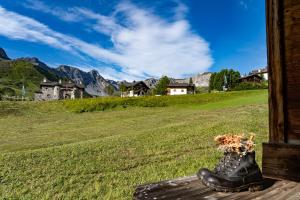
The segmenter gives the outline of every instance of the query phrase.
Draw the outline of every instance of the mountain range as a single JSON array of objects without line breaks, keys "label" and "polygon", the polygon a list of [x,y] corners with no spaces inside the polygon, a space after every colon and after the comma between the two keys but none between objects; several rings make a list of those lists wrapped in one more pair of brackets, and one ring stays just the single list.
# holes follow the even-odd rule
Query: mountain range
[{"label": "mountain range", "polygon": [[61,65],[56,68],[52,68],[48,66],[37,58],[33,57],[20,58],[14,59],[10,59],[7,55],[4,49],[0,48],[0,93],[6,93],[19,95],[23,84],[24,84],[27,91],[29,95],[32,95],[35,91],[39,89],[39,84],[45,76],[49,81],[58,81],[59,79],[66,80],[70,80],[77,84],[81,83],[85,86],[85,90],[89,95],[94,96],[107,96],[106,88],[111,87],[117,92],[119,88],[118,82],[112,80],[108,80],[102,77],[96,70],[92,70],[88,72],[86,72],[74,67],[65,65]]},{"label": "mountain range", "polygon": [[[30,57],[11,59],[8,57],[4,49],[0,48],[0,94],[15,95],[20,95],[24,84],[27,96],[33,96],[34,92],[38,90],[40,83],[44,77],[51,81],[57,81],[61,79],[66,81],[70,80],[77,84],[82,83],[85,87],[85,92],[91,96],[108,96],[107,89],[110,86],[114,91],[118,91],[121,82],[106,79],[101,76],[97,70],[93,70],[86,72],[74,67],[66,65],[61,65],[56,68],[51,68],[37,58],[35,57]],[[190,78],[182,79],[177,79],[171,78],[171,82],[184,82],[189,83],[191,79],[196,86],[207,87],[211,73],[202,73],[194,76]],[[156,78],[149,78],[144,81],[149,88],[154,89],[159,80]]]}]

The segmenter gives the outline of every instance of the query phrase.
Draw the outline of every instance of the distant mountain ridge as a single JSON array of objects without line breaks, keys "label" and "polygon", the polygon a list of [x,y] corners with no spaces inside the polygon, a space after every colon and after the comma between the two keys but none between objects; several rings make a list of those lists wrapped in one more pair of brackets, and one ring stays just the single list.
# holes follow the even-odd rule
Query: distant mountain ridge
[{"label": "distant mountain ridge", "polygon": [[[4,87],[8,87],[15,90],[14,86],[19,89],[21,83],[17,86],[13,84],[8,85],[8,82],[13,82],[17,80],[12,79],[8,80],[11,75],[9,73],[16,73],[16,71],[26,71],[26,69],[20,69],[22,66],[22,64],[27,66],[27,71],[35,71],[34,76],[36,77],[29,76],[23,77],[22,82],[26,81],[31,82],[31,88],[37,89],[39,86],[39,82],[41,82],[43,77],[45,77],[51,81],[57,81],[60,79],[64,79],[71,80],[78,84],[83,83],[85,87],[85,91],[90,95],[95,96],[107,96],[106,87],[111,86],[116,90],[120,89],[117,82],[112,80],[107,80],[100,75],[98,71],[94,70],[87,72],[81,70],[75,67],[70,66],[66,65],[61,65],[56,68],[52,68],[48,66],[37,58],[35,57],[29,57],[19,58],[12,60],[9,59],[4,49],[0,48],[0,59],[1,57],[0,72],[4,71],[0,75],[0,86]],[[34,82],[30,81],[33,77],[35,80]],[[21,80],[17,81],[20,82]],[[30,92],[33,93],[33,91]]]},{"label": "distant mountain ridge", "polygon": [[61,77],[69,79],[79,84],[80,82],[84,84],[85,86],[85,91],[89,94],[95,96],[105,96],[109,95],[106,92],[105,88],[109,86],[111,86],[116,90],[118,90],[115,85],[113,85],[111,80],[107,80],[102,77],[99,73],[98,71],[94,70],[88,71],[90,72],[85,72],[77,68],[65,65],[60,65],[58,68],[54,69],[59,77]]},{"label": "distant mountain ridge", "polygon": [[2,48],[0,48],[0,59],[9,60],[11,59],[7,56],[7,55],[4,49]]}]

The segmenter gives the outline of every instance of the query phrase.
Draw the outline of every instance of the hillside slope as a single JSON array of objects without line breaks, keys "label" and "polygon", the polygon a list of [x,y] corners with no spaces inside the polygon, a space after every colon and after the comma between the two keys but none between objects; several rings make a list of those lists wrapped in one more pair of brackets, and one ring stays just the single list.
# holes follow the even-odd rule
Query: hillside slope
[{"label": "hillside slope", "polygon": [[14,60],[10,60],[6,53],[4,49],[0,48],[0,94],[8,95],[12,96],[17,95],[21,95],[22,87],[24,83],[27,95],[25,96],[33,97],[33,93],[39,88],[39,84],[45,76],[48,80],[54,81],[58,81],[60,79],[67,80],[71,80],[76,83],[82,83],[85,85],[85,89],[88,94],[95,96],[107,96],[106,87],[111,86],[116,90],[118,90],[118,87],[114,81],[104,79],[95,69],[89,72],[85,72],[77,68],[65,65],[62,65],[57,68],[51,68],[37,58],[33,57],[19,58]]},{"label": "hillside slope", "polygon": [[48,75],[47,73],[43,73],[39,70],[31,63],[26,61],[20,60],[5,61],[1,60],[0,63],[0,94],[12,96],[19,95],[17,96],[21,95],[22,86],[24,85],[26,89],[27,96],[28,96],[32,97],[34,92],[39,89],[39,84],[43,78],[44,77],[48,77],[46,78],[52,79],[52,76]]}]

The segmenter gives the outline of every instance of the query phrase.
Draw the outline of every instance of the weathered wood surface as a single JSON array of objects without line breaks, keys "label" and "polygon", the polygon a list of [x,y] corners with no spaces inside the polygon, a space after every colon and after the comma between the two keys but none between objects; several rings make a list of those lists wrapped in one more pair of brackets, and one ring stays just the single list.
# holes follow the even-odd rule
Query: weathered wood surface
[{"label": "weathered wood surface", "polygon": [[[263,175],[278,179],[284,179],[300,181],[300,176],[296,169],[300,169],[300,90],[300,0],[266,0],[267,15],[267,30],[269,85],[269,140],[270,144],[263,144]],[[276,147],[273,143],[279,144]]]},{"label": "weathered wood surface", "polygon": [[283,32],[283,21],[281,0],[266,0],[266,4],[267,14],[266,18],[267,32],[268,65],[269,81],[269,141],[272,142],[282,143],[286,141],[285,134],[285,105],[284,76],[284,66],[283,47],[284,43]]},{"label": "weathered wood surface", "polygon": [[289,181],[277,181],[277,182],[267,179],[266,182],[266,187],[264,190],[256,192],[251,192],[247,191],[236,193],[230,193],[216,192],[211,190],[205,186],[200,182],[196,176],[191,176],[169,181],[165,181],[144,185],[139,186],[136,190],[133,199],[138,200],[201,200],[228,200],[239,199],[248,200],[252,199],[261,200],[267,199],[286,200],[300,200],[300,183],[293,182]]},{"label": "weathered wood surface", "polygon": [[300,144],[300,61],[300,0],[267,0],[267,22],[268,54],[269,87],[269,100],[270,136],[270,142],[284,143],[284,142]]},{"label": "weathered wood surface", "polygon": [[288,143],[300,144],[300,0],[284,0],[283,3],[283,13],[284,49],[284,63],[286,79],[286,90],[287,112],[287,122],[288,120],[287,129],[288,134],[287,137]]},{"label": "weathered wood surface", "polygon": [[299,181],[300,179],[300,145],[284,144],[269,143],[267,144],[263,144],[263,152],[264,158],[262,164],[262,169],[264,176],[268,177],[272,177],[276,176],[277,179],[286,179],[290,180]]},{"label": "weathered wood surface", "polygon": [[269,108],[270,130],[270,142],[282,143],[287,142],[287,143],[300,144],[300,63],[300,0],[266,0],[267,12],[268,63],[269,79]]}]

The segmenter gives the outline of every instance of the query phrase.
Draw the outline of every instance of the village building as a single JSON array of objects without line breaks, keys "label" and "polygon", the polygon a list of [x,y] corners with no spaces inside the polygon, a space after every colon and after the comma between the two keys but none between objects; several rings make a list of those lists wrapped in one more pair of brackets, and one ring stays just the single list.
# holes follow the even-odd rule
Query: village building
[{"label": "village building", "polygon": [[84,88],[85,87],[81,84],[77,84],[70,82],[64,83],[60,80],[59,82],[55,82],[49,81],[45,78],[44,79],[40,84],[40,90],[36,92],[35,91],[34,99],[37,101],[59,100],[64,99],[72,99],[83,98]]},{"label": "village building", "polygon": [[167,95],[182,95],[191,94],[195,94],[195,86],[194,84],[184,83],[170,83],[167,87]]},{"label": "village building", "polygon": [[252,70],[249,75],[257,75],[261,76],[264,80],[268,80],[268,68],[266,67],[264,68],[259,69],[255,70]]},{"label": "village building", "polygon": [[264,68],[253,70],[249,73],[249,75],[241,77],[239,80],[239,82],[245,82],[260,83],[264,81],[264,80],[267,81],[268,79],[268,68],[266,67]]},{"label": "village building", "polygon": [[256,74],[252,74],[252,75],[245,76],[240,78],[239,81],[240,82],[248,82],[257,83],[261,83],[263,79],[260,75]]},{"label": "village building", "polygon": [[121,92],[121,97],[132,97],[143,96],[147,94],[150,90],[150,89],[145,82],[141,81],[137,81],[132,82],[124,82],[120,83],[125,87],[125,90]]}]

